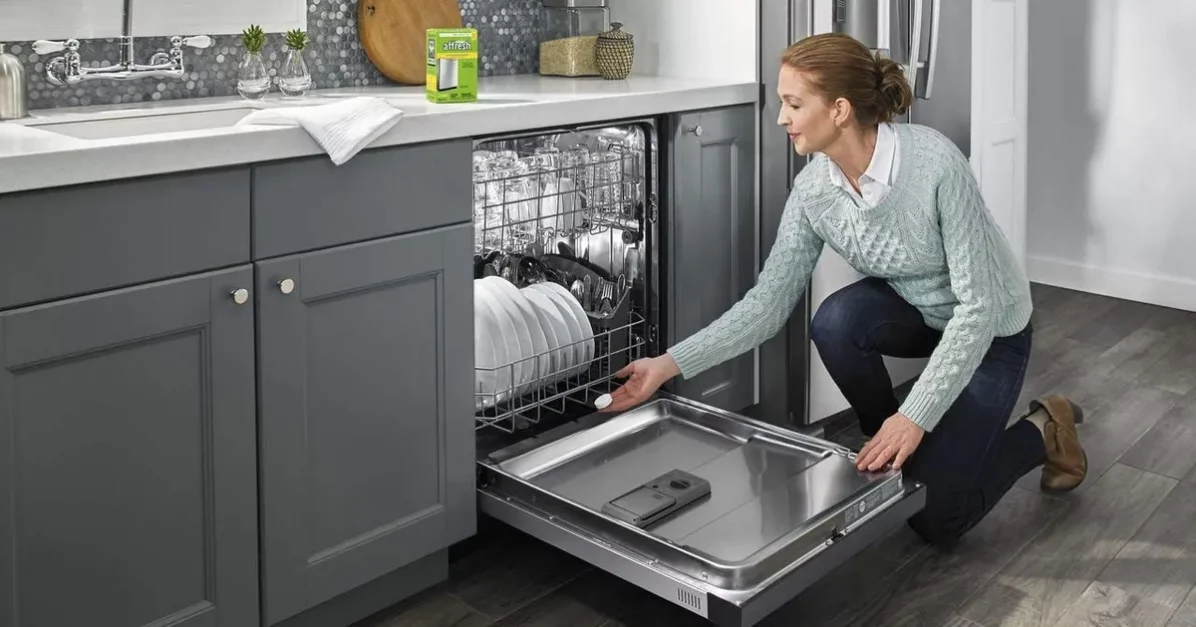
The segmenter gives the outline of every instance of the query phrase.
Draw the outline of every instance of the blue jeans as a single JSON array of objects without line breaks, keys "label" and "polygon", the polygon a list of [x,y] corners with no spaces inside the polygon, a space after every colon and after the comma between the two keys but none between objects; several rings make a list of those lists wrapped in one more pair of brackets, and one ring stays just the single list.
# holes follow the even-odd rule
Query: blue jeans
[{"label": "blue jeans", "polygon": [[[1045,462],[1045,446],[1039,429],[1025,420],[1005,429],[1021,391],[1031,349],[1032,329],[1030,325],[1015,335],[995,339],[968,385],[902,468],[905,474],[927,485],[926,508],[908,522],[928,542],[950,546],[983,518],[1019,478]],[[858,417],[862,431],[871,438],[900,407],[882,357],[928,358],[941,338],[941,333],[925,324],[920,313],[881,279],[867,278],[838,291],[822,303],[812,321],[811,336],[825,366]]]}]

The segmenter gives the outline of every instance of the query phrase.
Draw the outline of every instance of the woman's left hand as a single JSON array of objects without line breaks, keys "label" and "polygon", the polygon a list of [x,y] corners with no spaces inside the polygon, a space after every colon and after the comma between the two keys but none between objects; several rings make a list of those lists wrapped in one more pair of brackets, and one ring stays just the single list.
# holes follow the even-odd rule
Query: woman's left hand
[{"label": "woman's left hand", "polygon": [[892,469],[899,470],[903,464],[914,452],[923,438],[925,431],[902,413],[897,413],[886,420],[879,431],[863,448],[857,456],[857,469],[874,472],[880,469],[892,459]]}]

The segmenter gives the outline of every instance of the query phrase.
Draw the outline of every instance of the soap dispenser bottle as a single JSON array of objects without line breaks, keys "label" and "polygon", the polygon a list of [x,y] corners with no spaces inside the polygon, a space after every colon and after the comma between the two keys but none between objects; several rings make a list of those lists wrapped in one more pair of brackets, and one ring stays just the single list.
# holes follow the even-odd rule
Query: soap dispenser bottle
[{"label": "soap dispenser bottle", "polygon": [[0,120],[6,120],[27,117],[27,90],[25,69],[19,60],[14,56],[5,52],[4,44],[0,43]]}]

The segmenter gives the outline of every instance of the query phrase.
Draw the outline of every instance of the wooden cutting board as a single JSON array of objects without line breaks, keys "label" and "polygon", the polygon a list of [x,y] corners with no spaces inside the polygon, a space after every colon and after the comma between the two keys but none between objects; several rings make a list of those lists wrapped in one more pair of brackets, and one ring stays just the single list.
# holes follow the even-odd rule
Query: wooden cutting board
[{"label": "wooden cutting board", "polygon": [[426,32],[428,28],[462,28],[463,23],[458,0],[358,0],[358,24],[360,41],[368,57],[386,77],[400,84],[415,85],[425,84],[427,71]]}]

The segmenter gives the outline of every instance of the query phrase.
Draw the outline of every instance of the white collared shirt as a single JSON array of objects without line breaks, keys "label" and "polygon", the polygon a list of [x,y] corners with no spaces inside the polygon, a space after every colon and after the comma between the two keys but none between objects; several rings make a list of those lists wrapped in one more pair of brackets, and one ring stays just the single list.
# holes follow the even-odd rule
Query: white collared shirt
[{"label": "white collared shirt", "polygon": [[899,163],[898,138],[896,131],[888,122],[878,125],[877,139],[871,161],[859,181],[860,193],[857,193],[841,170],[832,160],[828,160],[830,179],[833,184],[846,191],[857,206],[875,207],[889,192],[896,177]]}]

